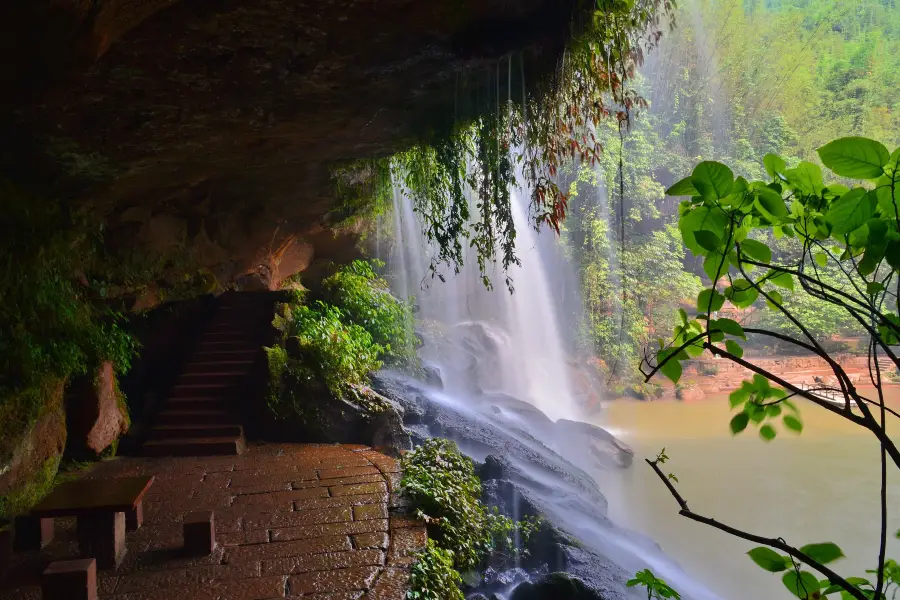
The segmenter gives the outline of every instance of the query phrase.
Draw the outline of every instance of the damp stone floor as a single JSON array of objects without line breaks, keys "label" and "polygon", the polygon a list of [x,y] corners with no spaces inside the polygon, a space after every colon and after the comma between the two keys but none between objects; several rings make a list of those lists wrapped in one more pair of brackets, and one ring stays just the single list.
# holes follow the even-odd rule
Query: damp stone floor
[{"label": "damp stone floor", "polygon": [[[423,524],[402,513],[402,502],[396,493],[400,477],[398,461],[366,447],[351,445],[265,444],[252,446],[241,456],[189,458],[121,458],[100,462],[82,475],[89,480],[152,474],[156,479],[144,500],[144,527],[126,534],[126,553],[118,569],[97,571],[98,595],[103,600],[265,600],[278,598],[320,600],[400,600],[405,598],[412,555],[425,546],[426,534]],[[49,562],[78,557],[74,522],[58,518],[54,540],[40,552],[17,555],[0,591],[0,598],[12,600],[40,599],[40,574]],[[183,555],[182,521],[187,512],[213,510],[217,545],[211,555],[191,558]]]}]

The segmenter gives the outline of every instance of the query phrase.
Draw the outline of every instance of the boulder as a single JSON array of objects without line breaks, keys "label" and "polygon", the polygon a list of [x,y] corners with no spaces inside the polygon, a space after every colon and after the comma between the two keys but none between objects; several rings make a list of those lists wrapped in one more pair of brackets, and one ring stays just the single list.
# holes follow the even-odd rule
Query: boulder
[{"label": "boulder", "polygon": [[690,401],[703,400],[706,396],[704,390],[699,387],[690,387],[686,388],[678,388],[676,391],[676,398],[683,401]]},{"label": "boulder", "polygon": [[581,580],[561,572],[556,572],[548,575],[536,583],[523,583],[516,588],[511,596],[511,600],[605,600],[601,594],[587,587]]},{"label": "boulder", "polygon": [[287,374],[282,382],[281,404],[275,412],[266,409],[263,416],[257,424],[257,436],[267,440],[315,443],[356,443],[376,447],[388,454],[396,455],[411,448],[410,436],[403,426],[403,407],[367,386],[352,386],[344,396],[338,397],[317,381],[310,382]]},{"label": "boulder", "polygon": [[72,384],[66,400],[68,431],[68,447],[73,456],[82,457],[96,457],[111,448],[114,450],[120,437],[128,431],[130,422],[122,393],[119,389],[114,365],[106,360],[97,370],[91,380],[83,379]]},{"label": "boulder", "polygon": [[19,436],[12,435],[8,441],[4,435],[4,445],[0,459],[0,517],[9,516],[1,513],[17,510],[13,498],[20,495],[24,497],[29,494],[21,492],[30,487],[45,485],[44,479],[50,479],[54,476],[66,444],[66,421],[63,406],[64,383],[60,381],[47,385],[45,402],[36,421]]}]

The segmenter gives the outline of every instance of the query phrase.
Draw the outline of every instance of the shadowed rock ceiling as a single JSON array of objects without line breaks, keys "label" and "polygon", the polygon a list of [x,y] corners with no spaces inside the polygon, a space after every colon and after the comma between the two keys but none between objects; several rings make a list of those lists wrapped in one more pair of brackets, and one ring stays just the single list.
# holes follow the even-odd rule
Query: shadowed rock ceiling
[{"label": "shadowed rock ceiling", "polygon": [[226,285],[263,264],[280,271],[280,278],[305,267],[313,260],[341,260],[354,244],[335,238],[325,218],[333,206],[328,167],[336,162],[385,155],[449,122],[458,111],[478,112],[477,90],[495,78],[497,66],[511,53],[528,71],[526,81],[553,66],[566,38],[575,0],[34,0],[0,10],[0,50],[13,60],[1,68],[4,95],[5,145],[2,152],[3,176],[40,185],[76,203],[89,202],[107,214],[110,242],[158,253],[185,251]]}]

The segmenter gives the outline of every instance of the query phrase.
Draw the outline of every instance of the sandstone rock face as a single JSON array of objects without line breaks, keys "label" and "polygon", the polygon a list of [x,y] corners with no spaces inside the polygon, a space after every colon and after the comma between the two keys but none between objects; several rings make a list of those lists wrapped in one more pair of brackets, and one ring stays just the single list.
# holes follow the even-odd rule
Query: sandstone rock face
[{"label": "sandstone rock face", "polygon": [[123,408],[114,368],[111,362],[104,362],[99,368],[92,380],[74,386],[67,400],[67,415],[69,426],[69,447],[77,454],[99,455],[113,444],[128,431],[129,423],[128,417]]},{"label": "sandstone rock face", "polygon": [[490,111],[485,90],[500,85],[502,97],[536,87],[539,77],[553,68],[571,29],[576,0],[336,0],[322,1],[246,0],[33,0],[0,7],[0,53],[9,58],[0,69],[0,87],[18,91],[0,98],[0,131],[9,142],[0,151],[0,174],[44,185],[79,204],[93,206],[107,218],[106,243],[122,257],[130,251],[172,263],[188,257],[225,285],[265,267],[272,275],[264,282],[269,288],[316,262],[343,262],[357,240],[356,231],[334,236],[334,224],[341,219],[329,171],[336,163],[389,155],[428,133],[445,129],[453,119]]},{"label": "sandstone rock face", "polygon": [[45,467],[49,460],[58,462],[65,448],[67,436],[66,420],[63,408],[63,383],[59,382],[55,387],[42,413],[32,427],[25,432],[12,449],[12,453],[0,463],[0,496],[5,496],[20,489],[32,481]]}]

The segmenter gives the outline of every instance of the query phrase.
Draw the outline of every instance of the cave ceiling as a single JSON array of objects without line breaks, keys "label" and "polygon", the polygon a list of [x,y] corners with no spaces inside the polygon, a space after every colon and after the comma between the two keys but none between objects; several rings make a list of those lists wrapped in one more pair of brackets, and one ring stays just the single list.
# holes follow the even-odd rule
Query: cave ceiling
[{"label": "cave ceiling", "polygon": [[278,279],[307,267],[314,260],[342,260],[351,250],[353,234],[335,237],[327,218],[334,205],[329,167],[349,160],[386,156],[452,121],[460,106],[461,89],[489,83],[510,55],[532,72],[554,65],[568,33],[574,0],[18,0],[15,7],[0,8],[0,49],[8,59],[0,70],[3,93],[3,177],[38,184],[74,205],[91,204],[104,214],[111,244],[139,247],[153,253],[185,251],[226,285],[263,264],[280,271]]}]

